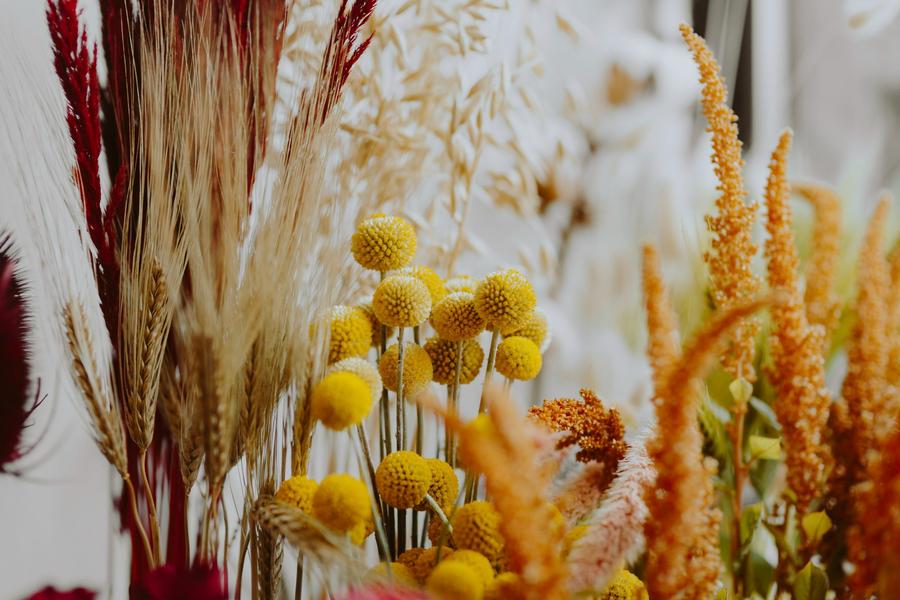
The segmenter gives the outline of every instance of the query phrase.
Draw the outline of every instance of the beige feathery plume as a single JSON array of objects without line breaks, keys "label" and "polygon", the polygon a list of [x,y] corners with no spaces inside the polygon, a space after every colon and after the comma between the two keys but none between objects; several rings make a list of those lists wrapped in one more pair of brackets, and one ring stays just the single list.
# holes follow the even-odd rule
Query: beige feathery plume
[{"label": "beige feathery plume", "polygon": [[[727,103],[727,90],[716,60],[703,39],[686,24],[682,24],[679,29],[699,68],[702,87],[702,107],[708,122],[708,130],[712,135],[713,152],[711,157],[719,184],[720,195],[716,201],[717,214],[706,218],[708,228],[712,233],[711,250],[704,255],[708,266],[714,302],[718,309],[727,309],[755,297],[760,288],[760,280],[752,271],[752,261],[758,248],[752,241],[752,231],[757,207],[755,203],[747,203],[742,174],[741,142],[738,137],[737,117]],[[752,318],[740,324],[728,350],[722,357],[723,366],[735,378],[742,378],[753,383],[756,377],[753,365],[755,337],[759,329],[759,322]],[[736,413],[742,414],[743,407],[737,407]]]},{"label": "beige feathery plume", "polygon": [[519,414],[510,398],[497,386],[490,386],[486,393],[488,412],[465,426],[456,416],[435,405],[435,410],[444,415],[447,426],[460,434],[460,459],[474,472],[484,475],[488,495],[501,517],[500,529],[504,539],[511,570],[519,574],[522,585],[522,600],[562,600],[568,598],[567,583],[568,573],[562,558],[564,528],[554,525],[554,510],[545,495],[551,474],[539,461],[538,444],[545,434]]},{"label": "beige feathery plume", "polygon": [[808,321],[811,325],[820,326],[824,329],[823,340],[823,352],[828,351],[832,334],[838,326],[841,304],[834,289],[840,250],[841,226],[841,205],[838,197],[833,190],[821,185],[805,183],[795,183],[791,186],[793,192],[802,196],[814,207],[816,216],[812,244],[812,253],[806,274],[806,287],[804,297]]},{"label": "beige feathery plume", "polygon": [[786,449],[787,478],[790,489],[795,493],[798,510],[803,514],[811,502],[819,495],[826,470],[827,449],[824,438],[829,413],[830,399],[825,383],[824,360],[821,340],[824,329],[808,324],[798,276],[798,260],[792,228],[792,213],[788,200],[788,186],[786,176],[786,161],[792,135],[790,131],[784,131],[772,155],[765,193],[768,238],[765,247],[770,288],[784,292],[786,303],[772,308],[774,330],[770,341],[773,364],[769,376],[778,393],[774,409],[781,425]]},{"label": "beige feathery plume", "polygon": [[684,349],[678,362],[664,370],[667,374],[661,387],[655,391],[657,432],[648,449],[657,471],[656,487],[647,494],[647,504],[651,515],[644,526],[648,549],[647,584],[651,597],[701,600],[711,597],[718,584],[721,565],[718,549],[718,527],[720,516],[714,502],[711,467],[702,454],[702,437],[697,418],[698,403],[700,396],[699,381],[709,368],[727,335],[736,330],[745,319],[770,302],[766,300],[755,300],[719,312]]},{"label": "beige feathery plume", "polygon": [[646,494],[655,481],[656,473],[643,443],[639,441],[633,444],[619,465],[618,473],[609,489],[605,500],[587,526],[585,533],[573,545],[567,558],[570,572],[569,589],[574,593],[587,590],[601,590],[618,570],[636,558],[643,548],[644,542],[643,527],[649,512],[644,500]]}]

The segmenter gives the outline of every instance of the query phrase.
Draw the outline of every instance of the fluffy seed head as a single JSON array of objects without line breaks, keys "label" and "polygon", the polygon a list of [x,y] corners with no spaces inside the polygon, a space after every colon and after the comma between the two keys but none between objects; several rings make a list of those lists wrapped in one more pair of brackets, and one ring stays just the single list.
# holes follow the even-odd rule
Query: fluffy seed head
[{"label": "fluffy seed head", "polygon": [[[431,359],[433,370],[433,378],[435,382],[444,385],[449,385],[455,383],[455,375],[458,343],[432,336],[426,343],[424,347]],[[462,342],[463,346],[460,379],[460,384],[467,384],[473,381],[480,371],[484,356],[484,352],[478,342],[473,339]]]},{"label": "fluffy seed head", "polygon": [[343,430],[350,426],[360,424],[368,413],[373,401],[370,388],[366,381],[356,374],[345,371],[338,371],[325,376],[314,388],[311,397],[311,408],[313,416],[320,420],[326,427],[335,430]]},{"label": "fluffy seed head", "polygon": [[409,276],[417,279],[426,285],[430,294],[433,306],[447,296],[447,290],[441,277],[435,271],[428,267],[423,265],[413,265],[400,270],[397,275]]},{"label": "fluffy seed head", "polygon": [[351,248],[354,258],[363,268],[383,272],[400,269],[408,265],[415,254],[417,243],[415,231],[411,224],[402,218],[379,215],[368,218],[361,223],[352,237]]},{"label": "fluffy seed head", "polygon": [[372,306],[376,317],[383,324],[395,327],[415,327],[426,321],[430,315],[432,306],[431,297],[427,286],[418,279],[413,277],[399,275],[387,278],[378,285],[373,296]]},{"label": "fluffy seed head", "polygon": [[548,335],[549,329],[547,317],[543,310],[539,309],[535,309],[525,323],[520,327],[512,331],[508,330],[503,332],[504,337],[525,337],[535,343],[539,348],[543,349],[545,344],[548,340]]},{"label": "fluffy seed head", "polygon": [[500,517],[496,510],[490,503],[483,501],[475,501],[462,506],[452,517],[453,537],[458,548],[474,550],[482,554],[491,561],[497,560],[502,554],[504,547],[504,542],[499,529]]},{"label": "fluffy seed head", "polygon": [[408,451],[397,451],[386,456],[376,470],[375,483],[380,496],[390,506],[403,509],[411,508],[422,502],[428,492],[431,481],[431,471],[426,460],[417,453]]},{"label": "fluffy seed head", "polygon": [[482,600],[484,592],[484,586],[478,575],[473,568],[462,562],[443,561],[434,568],[428,577],[426,587],[429,592],[442,600]]},{"label": "fluffy seed head", "polygon": [[490,329],[513,330],[523,326],[536,306],[536,299],[534,291],[530,283],[522,273],[515,269],[507,269],[489,274],[479,282],[475,294],[475,303],[479,313]]},{"label": "fluffy seed head", "polygon": [[358,479],[346,474],[331,474],[324,478],[313,496],[312,505],[313,515],[328,527],[337,532],[347,532],[359,525],[365,525],[367,520],[371,518],[369,494],[366,485]]},{"label": "fluffy seed head", "polygon": [[275,495],[276,500],[295,507],[308,514],[312,514],[312,499],[319,486],[317,482],[303,475],[298,475],[290,478],[282,483]]},{"label": "fluffy seed head", "polygon": [[515,336],[504,339],[498,346],[496,356],[496,368],[498,372],[511,379],[520,380],[530,380],[535,378],[541,370],[542,360],[540,350],[534,342],[524,337]]},{"label": "fluffy seed head", "polygon": [[383,385],[377,368],[371,363],[364,358],[356,357],[350,357],[335,363],[328,369],[328,374],[339,372],[347,372],[352,373],[360,377],[367,385],[371,393],[372,402],[377,401],[381,394]]},{"label": "fluffy seed head", "polygon": [[490,562],[487,558],[478,552],[471,550],[459,550],[446,560],[451,561],[460,562],[469,566],[475,571],[485,588],[493,581],[495,574]]},{"label": "fluffy seed head", "polygon": [[337,362],[346,358],[364,356],[367,352],[371,343],[372,335],[372,325],[366,313],[358,307],[354,307],[339,305],[332,308],[330,328],[329,364]]},{"label": "fluffy seed head", "polygon": [[[422,392],[433,378],[433,367],[428,353],[421,346],[405,341],[403,383],[405,397],[410,398]],[[390,345],[379,361],[379,370],[384,386],[391,391],[397,392],[399,353],[399,347],[397,343]]]},{"label": "fluffy seed head", "polygon": [[458,341],[473,338],[483,331],[485,323],[476,307],[474,294],[466,292],[456,292],[447,296],[434,306],[431,318],[431,323],[435,330],[441,338],[451,341]]}]

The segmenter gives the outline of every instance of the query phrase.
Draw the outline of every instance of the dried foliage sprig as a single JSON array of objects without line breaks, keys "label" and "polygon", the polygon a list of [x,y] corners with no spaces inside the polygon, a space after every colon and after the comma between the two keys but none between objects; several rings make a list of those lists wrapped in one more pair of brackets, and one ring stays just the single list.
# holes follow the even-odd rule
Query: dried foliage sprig
[{"label": "dried foliage sprig", "polygon": [[770,288],[784,293],[785,302],[772,308],[774,329],[770,342],[773,364],[768,375],[778,394],[774,409],[781,425],[785,444],[788,485],[796,496],[796,504],[802,515],[820,493],[828,465],[827,459],[826,428],[831,400],[825,385],[822,327],[809,325],[799,283],[798,260],[792,228],[792,212],[788,203],[788,186],[786,176],[786,163],[792,135],[789,130],[782,134],[772,155],[765,193],[768,238],[765,247]]},{"label": "dried foliage sprig", "polygon": [[602,589],[613,575],[621,568],[635,559],[644,547],[643,528],[649,513],[644,498],[656,479],[656,474],[643,442],[639,441],[632,444],[621,461],[615,478],[609,488],[603,503],[587,525],[586,531],[573,545],[567,559],[571,575],[568,586],[572,592]]}]

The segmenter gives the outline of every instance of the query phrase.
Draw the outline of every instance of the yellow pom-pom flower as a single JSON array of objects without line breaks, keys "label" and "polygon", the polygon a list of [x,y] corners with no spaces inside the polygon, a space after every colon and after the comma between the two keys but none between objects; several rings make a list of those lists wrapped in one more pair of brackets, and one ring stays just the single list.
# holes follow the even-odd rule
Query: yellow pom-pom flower
[{"label": "yellow pom-pom flower", "polygon": [[540,350],[534,342],[524,337],[513,336],[505,339],[500,343],[497,349],[495,366],[497,371],[508,378],[516,380],[530,380],[535,378],[541,370],[542,360]]},{"label": "yellow pom-pom flower", "polygon": [[429,593],[442,600],[483,600],[484,585],[475,570],[467,564],[460,562],[454,562],[447,560],[438,564],[427,578],[426,587]]},{"label": "yellow pom-pom flower", "polygon": [[420,325],[428,319],[432,308],[431,296],[426,285],[416,278],[407,276],[391,276],[380,283],[374,293],[372,303],[373,310],[378,320],[383,324],[396,327],[414,327]]},{"label": "yellow pom-pom flower", "polygon": [[359,357],[350,357],[333,364],[329,369],[327,374],[339,372],[346,372],[354,374],[360,377],[366,384],[370,391],[371,397],[373,402],[377,401],[381,394],[383,386],[380,375],[377,368],[367,360]]},{"label": "yellow pom-pom flower", "polygon": [[545,344],[548,340],[548,335],[549,329],[546,314],[540,309],[535,309],[524,325],[514,330],[503,331],[504,337],[524,337],[535,343],[538,348],[543,349]]},{"label": "yellow pom-pom flower", "polygon": [[622,569],[614,576],[601,596],[602,600],[649,600],[649,594],[644,584],[639,578],[629,571]]},{"label": "yellow pom-pom flower", "polygon": [[324,478],[315,493],[312,500],[312,515],[331,529],[341,533],[348,532],[355,527],[366,524],[367,520],[371,519],[370,498],[366,485],[358,479],[346,474],[331,474]]},{"label": "yellow pom-pom flower", "polygon": [[384,272],[403,268],[410,263],[415,253],[417,243],[415,231],[411,224],[399,217],[377,215],[364,220],[358,227],[351,240],[351,248],[353,256],[362,267],[375,271]]},{"label": "yellow pom-pom flower", "polygon": [[496,561],[504,551],[504,542],[499,529],[500,517],[495,508],[486,501],[474,501],[463,506],[457,510],[452,519],[453,537],[458,548],[474,550],[482,554],[490,561]]},{"label": "yellow pom-pom flower", "polygon": [[476,337],[484,328],[485,324],[475,305],[474,295],[467,292],[457,292],[449,295],[434,306],[431,318],[431,323],[435,330],[441,338],[451,341],[460,341]]},{"label": "yellow pom-pom flower", "polygon": [[[419,582],[424,583],[437,563],[437,547],[426,548],[417,558],[413,568],[413,572]],[[452,555],[453,550],[446,547],[441,548],[440,559],[443,560]]]},{"label": "yellow pom-pom flower", "polygon": [[305,476],[299,475],[290,478],[282,483],[275,495],[275,499],[280,502],[296,507],[308,514],[312,514],[312,499],[318,487],[317,482]]},{"label": "yellow pom-pom flower", "polygon": [[[403,382],[405,398],[411,398],[425,390],[433,375],[433,368],[429,354],[419,345],[405,341]],[[398,380],[399,347],[397,343],[390,345],[379,361],[379,370],[384,386],[391,391],[396,392]]]},{"label": "yellow pom-pom flower", "polygon": [[435,271],[428,267],[423,265],[414,265],[403,269],[397,272],[396,275],[410,276],[420,280],[428,289],[432,302],[432,307],[442,300],[448,293],[441,277]]},{"label": "yellow pom-pom flower", "polygon": [[314,388],[311,397],[311,410],[314,417],[318,419],[327,427],[334,430],[342,430],[361,423],[368,413],[373,402],[370,388],[366,381],[358,375],[344,370],[326,375]]},{"label": "yellow pom-pom flower", "polygon": [[536,297],[530,282],[516,269],[507,269],[489,274],[479,283],[475,293],[475,306],[489,329],[502,331],[515,329],[524,325],[536,306]]},{"label": "yellow pom-pom flower", "polygon": [[[443,545],[445,547],[455,548],[456,546],[450,533],[441,519],[433,514],[429,521],[427,531],[427,535],[429,540],[433,546]],[[449,506],[444,509],[445,515],[451,511]]]},{"label": "yellow pom-pom flower", "polygon": [[[371,346],[376,347],[380,346],[381,340],[381,332],[383,324],[378,320],[371,305],[371,300],[367,303],[356,306],[365,313],[370,322],[372,330]],[[391,338],[395,332],[394,328],[385,325],[385,339],[387,340]]]},{"label": "yellow pom-pom flower", "polygon": [[345,358],[364,356],[369,349],[372,337],[372,328],[370,320],[363,310],[357,307],[339,305],[332,308],[331,314],[329,356],[328,360],[329,364],[337,362]]},{"label": "yellow pom-pom flower", "polygon": [[[426,461],[431,475],[428,493],[445,512],[449,511],[453,505],[459,492],[459,481],[455,471],[448,463],[440,459],[434,458],[428,458]],[[416,510],[426,510],[431,506],[424,502],[416,506]]]},{"label": "yellow pom-pom flower", "polygon": [[422,502],[428,492],[431,476],[431,471],[426,460],[417,453],[408,451],[396,451],[386,456],[376,470],[375,481],[380,497],[390,506],[403,509],[411,508]]},{"label": "yellow pom-pom flower", "polygon": [[[443,385],[449,385],[455,383],[455,377],[458,343],[433,337],[426,341],[424,348],[431,358],[433,370],[433,381]],[[474,380],[481,368],[484,358],[484,352],[478,342],[474,340],[464,340],[460,376],[460,384],[467,384]]]},{"label": "yellow pom-pom flower", "polygon": [[466,292],[474,294],[477,288],[478,281],[467,275],[458,275],[445,280],[445,287],[449,293]]},{"label": "yellow pom-pom flower", "polygon": [[457,550],[452,556],[447,558],[448,561],[452,561],[461,562],[473,568],[485,588],[489,585],[494,578],[495,574],[493,568],[487,558],[478,552],[471,550]]},{"label": "yellow pom-pom flower", "polygon": [[403,552],[397,557],[397,561],[407,567],[412,572],[414,572],[416,563],[419,558],[425,550],[422,548],[412,548]]},{"label": "yellow pom-pom flower", "polygon": [[390,575],[388,574],[387,563],[381,562],[370,568],[366,575],[366,579],[377,580],[391,579],[397,584],[408,587],[417,587],[417,582],[413,573],[409,567],[399,562],[390,562]]},{"label": "yellow pom-pom flower", "polygon": [[504,600],[508,598],[521,597],[520,586],[520,577],[515,573],[506,571],[497,575],[487,587],[485,591],[484,600]]}]

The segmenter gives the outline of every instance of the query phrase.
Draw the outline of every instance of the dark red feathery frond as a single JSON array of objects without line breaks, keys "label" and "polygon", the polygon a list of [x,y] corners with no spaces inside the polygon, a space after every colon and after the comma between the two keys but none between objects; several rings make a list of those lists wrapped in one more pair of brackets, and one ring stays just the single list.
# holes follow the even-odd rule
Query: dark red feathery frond
[{"label": "dark red feathery frond", "polygon": [[227,600],[227,592],[221,572],[215,567],[199,565],[188,568],[177,567],[173,565],[165,565],[150,572],[139,581],[132,586],[131,595],[132,600]]},{"label": "dark red feathery frond", "polygon": [[29,316],[23,292],[23,285],[17,272],[16,263],[12,256],[8,237],[0,240],[0,473],[9,472],[10,465],[22,457],[28,450],[23,444],[22,436],[31,415],[39,403],[38,394],[33,395],[29,393],[31,367],[28,355],[27,336]]},{"label": "dark red feathery frond", "polygon": [[66,591],[60,591],[52,587],[48,586],[29,596],[26,600],[93,600],[96,596],[96,592],[81,587]]}]

